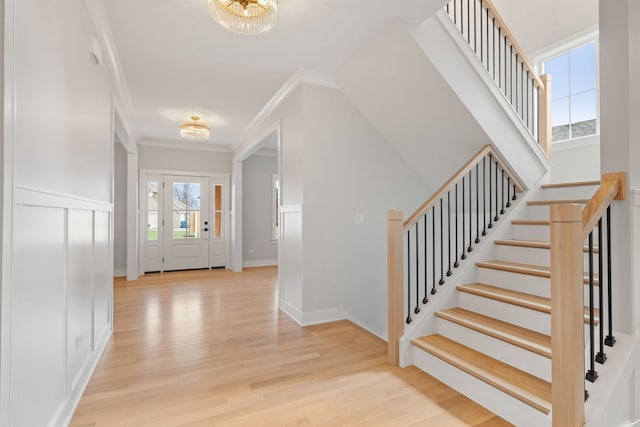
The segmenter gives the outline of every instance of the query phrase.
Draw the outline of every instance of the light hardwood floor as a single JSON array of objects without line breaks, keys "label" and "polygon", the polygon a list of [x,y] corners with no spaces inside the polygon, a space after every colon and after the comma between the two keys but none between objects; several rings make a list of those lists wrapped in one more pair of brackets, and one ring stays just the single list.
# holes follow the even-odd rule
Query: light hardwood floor
[{"label": "light hardwood floor", "polygon": [[221,270],[183,272],[147,275],[135,282],[116,281],[114,296],[114,334],[76,411],[70,426],[431,426],[509,426],[506,422],[416,368],[393,368],[386,361],[386,343],[347,321],[302,328],[276,308],[276,268],[253,268],[239,274]]}]

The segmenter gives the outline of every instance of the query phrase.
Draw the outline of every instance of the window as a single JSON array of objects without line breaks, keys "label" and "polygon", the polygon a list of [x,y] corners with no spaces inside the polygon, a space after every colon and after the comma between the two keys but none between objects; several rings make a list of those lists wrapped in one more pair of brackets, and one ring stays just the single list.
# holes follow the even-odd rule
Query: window
[{"label": "window", "polygon": [[147,233],[146,237],[148,241],[158,241],[158,197],[159,181],[148,181],[146,191],[147,189]]},{"label": "window", "polygon": [[552,142],[554,142],[598,134],[597,81],[597,60],[596,43],[593,41],[585,45],[580,46],[544,62],[544,72],[551,75],[552,79]]}]

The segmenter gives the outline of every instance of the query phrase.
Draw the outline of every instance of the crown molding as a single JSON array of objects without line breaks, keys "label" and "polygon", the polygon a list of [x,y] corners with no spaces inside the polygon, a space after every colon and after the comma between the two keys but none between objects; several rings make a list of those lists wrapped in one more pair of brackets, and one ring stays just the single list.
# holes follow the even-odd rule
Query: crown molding
[{"label": "crown molding", "polygon": [[252,129],[262,122],[296,89],[303,83],[335,89],[339,89],[338,85],[331,74],[313,70],[300,68],[296,71],[271,98],[246,127],[243,133],[243,137],[231,146],[235,150],[245,144],[249,136]]},{"label": "crown molding", "polygon": [[143,139],[138,142],[138,146],[145,146],[165,148],[185,149],[190,150],[216,152],[229,153],[233,150],[228,146],[216,145],[204,142],[180,141],[153,139]]},{"label": "crown molding", "polygon": [[122,139],[130,139],[122,142],[128,149],[128,151],[134,151],[137,144],[138,136],[134,125],[135,121],[135,111],[132,100],[124,74],[114,40],[110,24],[102,0],[84,0],[87,9],[98,39],[105,53],[104,58],[111,75],[113,83],[113,97],[115,107],[122,122],[123,134],[118,136]]}]

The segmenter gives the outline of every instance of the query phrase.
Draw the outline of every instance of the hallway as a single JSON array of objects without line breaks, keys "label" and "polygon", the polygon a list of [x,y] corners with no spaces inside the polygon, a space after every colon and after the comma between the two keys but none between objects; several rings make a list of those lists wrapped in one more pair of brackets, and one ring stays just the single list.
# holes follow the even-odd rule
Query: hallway
[{"label": "hallway", "polygon": [[302,328],[276,308],[276,269],[266,267],[249,269],[239,274],[224,270],[180,272],[147,275],[135,282],[116,281],[114,300],[114,334],[76,411],[70,426],[328,426],[505,426],[509,424],[415,368],[400,369],[391,367],[386,360],[386,343],[347,321]]}]

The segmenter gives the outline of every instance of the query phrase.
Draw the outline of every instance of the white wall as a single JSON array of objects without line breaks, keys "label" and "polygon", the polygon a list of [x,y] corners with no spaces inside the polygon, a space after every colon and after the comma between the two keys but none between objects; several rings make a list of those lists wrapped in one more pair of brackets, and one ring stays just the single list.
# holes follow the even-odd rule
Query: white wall
[{"label": "white wall", "polygon": [[336,73],[336,80],[344,93],[378,132],[393,146],[408,165],[423,179],[425,184],[434,190],[440,187],[457,168],[461,166],[484,145],[490,143],[489,138],[410,33],[406,24],[400,21],[393,21],[360,48]]},{"label": "white wall", "polygon": [[127,260],[127,162],[127,153],[122,144],[116,142],[114,145],[114,239],[114,272],[116,276],[126,276]]},{"label": "white wall", "polygon": [[7,1],[5,37],[11,49],[5,55],[6,68],[13,71],[6,81],[5,106],[10,106],[5,119],[12,126],[5,141],[7,153],[12,154],[13,171],[4,169],[5,180],[13,179],[13,188],[15,220],[12,225],[13,247],[11,257],[11,281],[3,281],[3,295],[11,295],[10,299],[2,298],[3,331],[8,331],[10,338],[2,341],[2,364],[0,425],[26,426],[65,425],[111,333],[112,245],[110,239],[113,144],[112,104],[108,69],[92,64],[88,51],[95,32],[83,0],[52,3],[42,0]]},{"label": "white wall", "polygon": [[[161,146],[144,145],[149,142],[142,140],[138,152],[140,169],[149,169],[179,171],[215,173],[231,173],[231,153],[227,151],[197,150],[188,148],[160,147]],[[186,142],[185,145],[190,143]]]},{"label": "white wall", "polygon": [[[340,91],[311,85],[304,85],[304,226],[304,312],[311,313],[325,310],[341,305],[347,316],[379,336],[386,337],[387,329],[386,219],[387,209],[400,209],[408,216],[430,195],[421,179],[407,164],[386,140],[377,132]],[[362,215],[362,224],[357,224],[356,215]]]},{"label": "white wall", "polygon": [[277,244],[272,241],[272,176],[277,173],[277,157],[254,154],[243,162],[243,261],[245,266],[270,265],[277,265]]},{"label": "white wall", "polygon": [[[303,194],[303,143],[304,139],[303,100],[303,88],[299,86],[290,90],[286,97],[263,118],[247,131],[246,143],[259,143],[272,132],[274,125],[279,124],[281,141],[280,154],[281,167],[280,171],[281,199],[281,233],[279,242],[280,260],[279,268],[280,308],[300,322],[302,320],[303,268]],[[236,201],[234,217],[242,218],[243,210]],[[232,186],[241,185],[242,175],[238,178],[234,175]],[[242,246],[242,235],[234,240],[234,244]],[[235,161],[233,165],[242,168],[242,162]],[[238,235],[238,227],[234,225],[234,231]],[[238,151],[243,152],[243,146]]]},{"label": "white wall", "polygon": [[595,135],[574,140],[558,142],[553,144],[553,151],[551,159],[553,166],[553,182],[567,182],[600,179],[600,135]]}]

